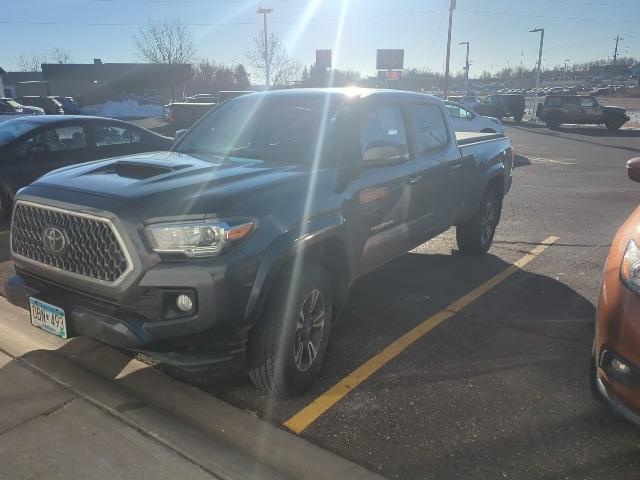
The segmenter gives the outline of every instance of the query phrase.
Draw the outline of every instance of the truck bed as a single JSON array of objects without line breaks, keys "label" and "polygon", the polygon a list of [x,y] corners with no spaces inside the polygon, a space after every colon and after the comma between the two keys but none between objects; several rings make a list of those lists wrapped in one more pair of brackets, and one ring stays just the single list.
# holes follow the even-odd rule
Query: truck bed
[{"label": "truck bed", "polygon": [[479,142],[501,138],[506,137],[502,134],[496,133],[464,132],[456,132],[455,134],[458,145],[461,146]]}]

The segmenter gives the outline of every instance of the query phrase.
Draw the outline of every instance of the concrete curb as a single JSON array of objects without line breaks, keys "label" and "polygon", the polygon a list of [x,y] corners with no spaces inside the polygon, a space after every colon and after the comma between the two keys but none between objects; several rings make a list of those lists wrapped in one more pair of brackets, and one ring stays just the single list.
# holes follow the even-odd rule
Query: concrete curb
[{"label": "concrete curb", "polygon": [[26,312],[11,305],[4,299],[0,299],[0,349],[23,364],[71,390],[76,394],[173,450],[210,473],[222,479],[365,479],[382,477],[314,445],[299,437],[277,428],[260,419],[233,407],[195,388],[176,381],[143,363],[132,359],[116,350],[85,337],[79,337],[65,341],[39,331],[31,326]]}]

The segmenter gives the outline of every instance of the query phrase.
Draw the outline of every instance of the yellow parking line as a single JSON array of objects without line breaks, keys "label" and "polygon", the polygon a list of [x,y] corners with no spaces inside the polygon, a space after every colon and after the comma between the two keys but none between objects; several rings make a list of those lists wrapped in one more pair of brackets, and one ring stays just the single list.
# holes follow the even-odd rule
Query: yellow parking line
[{"label": "yellow parking line", "polygon": [[555,236],[550,236],[520,259],[476,288],[455,301],[444,309],[431,316],[396,340],[384,349],[348,375],[284,423],[285,427],[298,434],[303,431],[329,409],[351,391],[403,351],[417,340],[473,302],[530,262],[559,239]]}]

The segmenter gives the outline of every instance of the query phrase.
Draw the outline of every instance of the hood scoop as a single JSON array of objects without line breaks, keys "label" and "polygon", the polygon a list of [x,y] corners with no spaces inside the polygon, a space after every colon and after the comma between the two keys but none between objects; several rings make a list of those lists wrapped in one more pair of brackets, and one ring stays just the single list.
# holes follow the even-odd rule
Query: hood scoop
[{"label": "hood scoop", "polygon": [[193,166],[189,164],[168,164],[128,161],[116,161],[116,162],[103,166],[89,173],[92,175],[98,175],[113,174],[121,177],[135,179],[146,179],[187,168]]}]

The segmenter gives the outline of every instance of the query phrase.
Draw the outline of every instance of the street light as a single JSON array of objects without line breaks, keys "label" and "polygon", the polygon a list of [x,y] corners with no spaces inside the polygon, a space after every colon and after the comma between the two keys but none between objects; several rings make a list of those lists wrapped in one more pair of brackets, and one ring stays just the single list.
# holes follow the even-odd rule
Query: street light
[{"label": "street light", "polygon": [[536,28],[529,31],[531,33],[535,33],[540,32],[540,39],[539,54],[535,78],[535,85],[534,104],[532,110],[533,115],[537,117],[538,91],[541,72],[541,65],[543,45],[544,35],[544,28]]},{"label": "street light", "polygon": [[466,97],[467,91],[468,80],[469,72],[469,42],[464,42],[464,41],[459,43],[459,45],[466,45],[466,57],[464,71],[465,69],[464,86],[464,93]]},{"label": "street light", "polygon": [[565,59],[564,62],[564,82],[566,82],[567,67],[567,63],[571,60],[569,59]]},{"label": "street light", "polygon": [[450,51],[451,42],[452,24],[453,12],[456,7],[456,0],[450,0],[449,11],[449,21],[448,34],[445,65],[445,70],[443,90],[443,98],[446,99],[448,95],[449,73]]},{"label": "street light", "polygon": [[265,79],[266,89],[269,90],[270,86],[270,73],[269,50],[268,42],[267,21],[267,15],[272,13],[274,9],[260,7],[256,12],[263,15],[264,23],[264,40],[265,74]]}]

